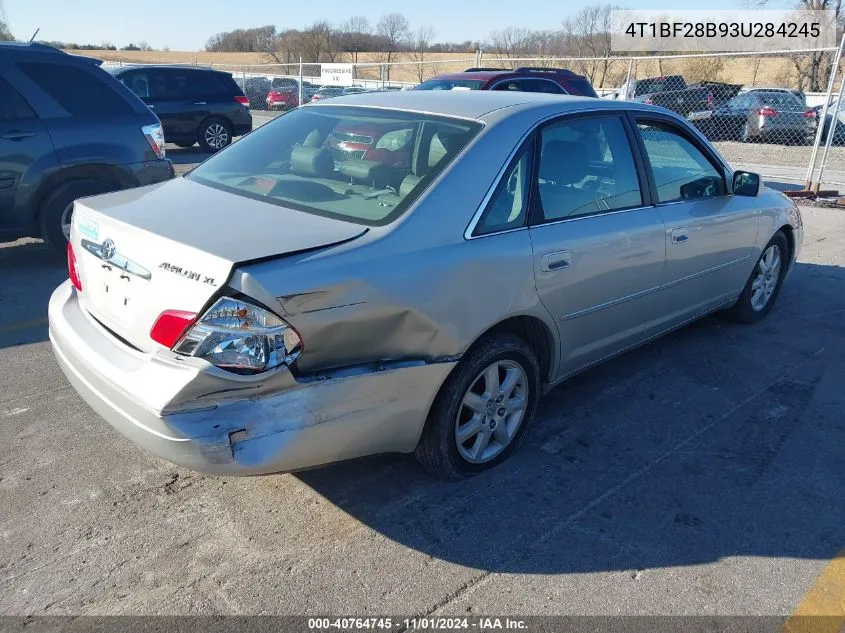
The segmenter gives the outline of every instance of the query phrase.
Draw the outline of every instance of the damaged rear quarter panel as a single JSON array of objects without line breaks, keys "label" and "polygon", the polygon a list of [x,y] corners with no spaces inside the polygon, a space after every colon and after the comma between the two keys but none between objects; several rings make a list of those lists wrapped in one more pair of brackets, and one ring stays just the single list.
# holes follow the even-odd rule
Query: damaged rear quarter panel
[{"label": "damaged rear quarter panel", "polygon": [[460,240],[434,246],[416,245],[403,239],[402,231],[386,235],[373,232],[373,236],[337,248],[246,267],[236,273],[231,283],[246,294],[269,303],[300,333],[306,347],[296,366],[304,374],[323,369],[384,360],[421,359],[431,362],[443,358],[458,358],[485,330],[511,315],[534,314],[545,318],[548,314],[539,302],[534,286],[530,239],[526,230],[475,240]]}]

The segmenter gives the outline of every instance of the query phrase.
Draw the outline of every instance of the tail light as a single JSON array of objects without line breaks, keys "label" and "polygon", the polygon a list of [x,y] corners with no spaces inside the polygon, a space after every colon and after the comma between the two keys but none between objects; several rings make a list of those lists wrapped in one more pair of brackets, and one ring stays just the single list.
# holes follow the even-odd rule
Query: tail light
[{"label": "tail light", "polygon": [[172,348],[196,318],[196,313],[173,310],[169,310],[162,313],[155,322],[150,332],[150,337],[155,341],[168,348]]},{"label": "tail light", "polygon": [[249,104],[249,98],[243,95],[235,95],[234,99],[239,103],[242,105],[248,106]]},{"label": "tail light", "polygon": [[[269,311],[239,299],[224,297],[216,302],[203,316],[194,322],[190,315],[184,313],[181,321],[175,319],[168,332],[171,336],[181,325],[181,329],[173,339],[172,348],[176,353],[203,359],[220,368],[241,373],[259,373],[286,364],[291,364],[301,353],[303,346],[300,336],[288,323]],[[155,330],[162,318],[171,313],[163,313],[150,335],[156,340]]]},{"label": "tail light", "polygon": [[142,131],[155,155],[160,159],[165,158],[165,140],[163,130],[161,124],[155,124],[151,125],[142,126]]},{"label": "tail light", "polygon": [[712,108],[712,107],[715,103],[715,99],[714,94],[711,90],[707,96],[706,103],[707,101],[707,106]]},{"label": "tail light", "polygon": [[273,100],[277,100],[280,98],[280,94],[276,91],[270,91],[268,94],[268,99]]},{"label": "tail light", "polygon": [[802,117],[810,119],[815,119],[817,116],[817,112],[816,114],[815,110],[809,109],[802,114]]},{"label": "tail light", "polygon": [[653,104],[653,100],[652,98],[648,98],[644,100],[645,105],[646,104],[651,105]]},{"label": "tail light", "polygon": [[67,246],[67,257],[69,278],[78,292],[82,292],[82,284],[80,279],[78,267],[74,251],[71,243],[69,242]]},{"label": "tail light", "polygon": [[766,106],[758,110],[758,113],[760,116],[772,118],[779,116],[779,112],[770,106]]}]

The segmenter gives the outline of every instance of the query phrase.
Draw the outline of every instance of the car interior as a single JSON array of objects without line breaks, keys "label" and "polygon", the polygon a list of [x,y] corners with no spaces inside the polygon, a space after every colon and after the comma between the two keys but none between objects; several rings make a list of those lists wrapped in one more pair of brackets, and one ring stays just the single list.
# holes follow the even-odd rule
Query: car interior
[{"label": "car interior", "polygon": [[[409,120],[398,129],[396,120],[379,120],[372,117],[360,117],[360,127],[365,130],[380,126],[391,130],[381,137],[366,157],[345,158],[333,152],[330,140],[333,132],[341,123],[344,130],[354,127],[354,117],[339,118],[305,113],[301,118],[309,120],[307,126],[295,126],[297,137],[288,144],[276,141],[272,156],[260,164],[254,164],[256,153],[247,161],[224,166],[213,178],[218,183],[250,195],[274,199],[291,206],[370,221],[379,221],[407,204],[421,192],[466,144],[478,128],[470,123],[453,123],[437,120]],[[278,147],[289,146],[289,150],[280,157]],[[404,155],[403,159],[397,160],[396,153]]]}]

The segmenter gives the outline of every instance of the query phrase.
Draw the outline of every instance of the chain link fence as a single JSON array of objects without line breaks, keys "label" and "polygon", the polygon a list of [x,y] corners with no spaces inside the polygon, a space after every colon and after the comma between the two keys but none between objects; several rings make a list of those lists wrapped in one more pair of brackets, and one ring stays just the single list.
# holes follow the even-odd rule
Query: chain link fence
[{"label": "chain link fence", "polygon": [[[682,55],[654,55],[631,57],[516,57],[477,52],[474,57],[430,54],[403,54],[398,59],[365,61],[353,64],[353,87],[344,89],[349,92],[411,89],[421,82],[442,74],[466,71],[469,67],[486,69],[545,68],[564,68],[587,76],[601,98],[632,100],[662,106],[684,117],[700,130],[734,166],[761,173],[768,181],[780,181],[792,188],[804,186],[818,190],[820,181],[845,188],[845,104],[842,92],[842,47],[807,51],[771,51]],[[270,110],[288,110],[313,99],[328,98],[344,92],[343,88],[321,86],[321,64],[306,62],[282,64],[208,65],[230,72],[249,98],[250,108],[260,114]]]}]

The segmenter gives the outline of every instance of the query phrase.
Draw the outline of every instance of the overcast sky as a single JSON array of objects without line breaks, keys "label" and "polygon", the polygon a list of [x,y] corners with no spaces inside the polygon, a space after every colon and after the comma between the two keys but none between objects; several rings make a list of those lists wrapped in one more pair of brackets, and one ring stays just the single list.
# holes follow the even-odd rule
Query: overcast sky
[{"label": "overcast sky", "polygon": [[[281,0],[130,0],[0,0],[5,7],[6,18],[13,33],[18,39],[27,39],[40,27],[39,40],[100,43],[109,42],[119,47],[132,42],[145,41],[156,48],[191,51],[201,50],[210,35],[221,31],[272,24],[279,28],[300,28],[317,20],[326,19],[337,26],[353,14],[365,15],[374,26],[382,14],[397,10],[405,15],[413,28],[430,25],[436,30],[436,41],[484,40],[492,31],[512,25],[536,29],[553,29],[560,25],[561,20],[586,5],[595,4],[597,0],[427,0],[423,1],[393,0],[320,0],[313,2]],[[676,0],[638,0],[625,6],[642,9],[679,9],[692,7],[679,5]],[[708,0],[707,9],[745,8],[744,0]],[[770,8],[780,8],[785,4],[780,0],[774,0]]]}]

